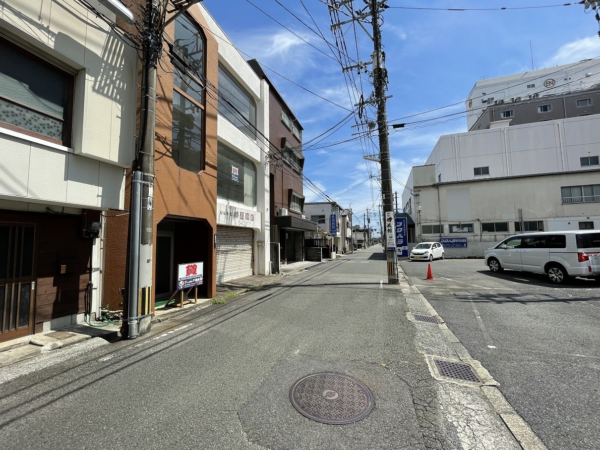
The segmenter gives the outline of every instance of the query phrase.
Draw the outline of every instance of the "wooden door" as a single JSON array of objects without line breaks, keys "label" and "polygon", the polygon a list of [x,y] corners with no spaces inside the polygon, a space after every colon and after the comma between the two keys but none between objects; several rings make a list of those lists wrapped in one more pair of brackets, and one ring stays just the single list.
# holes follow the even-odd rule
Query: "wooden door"
[{"label": "wooden door", "polygon": [[34,249],[35,227],[31,225],[10,224],[0,223],[0,342],[6,341],[33,333],[34,291],[35,287],[34,280]]}]

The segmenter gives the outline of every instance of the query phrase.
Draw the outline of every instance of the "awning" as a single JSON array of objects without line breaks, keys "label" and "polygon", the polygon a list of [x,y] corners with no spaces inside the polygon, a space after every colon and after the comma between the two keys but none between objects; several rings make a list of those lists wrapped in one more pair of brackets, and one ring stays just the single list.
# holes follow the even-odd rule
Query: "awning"
[{"label": "awning", "polygon": [[293,216],[276,216],[274,219],[275,224],[281,229],[285,229],[301,231],[310,231],[317,232],[317,224],[308,220]]}]

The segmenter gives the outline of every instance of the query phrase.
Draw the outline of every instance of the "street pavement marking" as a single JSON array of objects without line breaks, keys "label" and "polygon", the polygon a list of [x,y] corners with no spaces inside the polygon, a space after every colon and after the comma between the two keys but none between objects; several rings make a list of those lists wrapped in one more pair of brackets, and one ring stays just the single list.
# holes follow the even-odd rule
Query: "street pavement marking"
[{"label": "street pavement marking", "polygon": [[458,280],[454,280],[449,278],[443,277],[439,277],[442,279],[448,280],[449,281],[456,282],[460,283],[467,284],[470,286],[477,287],[483,289],[491,290],[496,289],[506,289],[503,287],[488,287],[476,285],[469,282],[465,282]]},{"label": "street pavement marking", "polygon": [[483,336],[487,346],[491,348],[495,348],[492,341],[491,337],[488,332],[483,322],[479,312],[475,305],[474,301],[470,301],[471,304],[475,314],[478,324]]},{"label": "street pavement marking", "polygon": [[530,281],[526,279],[516,278],[514,279],[516,280],[528,282]]}]

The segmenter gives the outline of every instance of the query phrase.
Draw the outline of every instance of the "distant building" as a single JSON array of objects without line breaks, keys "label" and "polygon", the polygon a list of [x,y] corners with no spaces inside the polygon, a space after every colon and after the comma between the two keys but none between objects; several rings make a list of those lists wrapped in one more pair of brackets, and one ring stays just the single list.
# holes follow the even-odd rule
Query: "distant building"
[{"label": "distant building", "polygon": [[[600,229],[600,110],[596,109],[600,96],[595,86],[598,81],[588,63],[583,63],[579,72],[573,72],[572,65],[552,69],[554,83],[570,81],[570,89],[581,85],[581,91],[557,93],[549,97],[535,96],[536,92],[545,92],[544,82],[551,86],[549,69],[477,82],[466,105],[473,110],[477,95],[486,97],[492,88],[514,93],[520,83],[531,86],[531,100],[514,99],[508,108],[506,104],[490,104],[475,117],[469,116],[470,132],[441,136],[424,166],[413,167],[402,195],[404,210],[415,222],[415,234],[410,236],[412,242],[436,240],[444,238],[458,238],[460,248],[448,248],[447,256],[482,256],[485,248],[514,233],[574,229]],[[512,110],[510,117],[497,119],[498,114]]]},{"label": "distant building", "polygon": [[340,253],[345,253],[351,249],[352,235],[352,218],[348,211],[335,202],[314,202],[305,204],[305,214],[312,222],[317,223],[319,227],[325,230],[332,235],[332,243],[333,251]]}]

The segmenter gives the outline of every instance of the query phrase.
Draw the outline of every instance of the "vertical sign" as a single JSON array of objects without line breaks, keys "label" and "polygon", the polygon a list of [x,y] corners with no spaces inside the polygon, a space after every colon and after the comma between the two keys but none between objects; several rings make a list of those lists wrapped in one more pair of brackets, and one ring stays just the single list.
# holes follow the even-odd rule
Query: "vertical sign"
[{"label": "vertical sign", "polygon": [[239,182],[239,170],[237,167],[233,166],[232,167],[232,181]]},{"label": "vertical sign", "polygon": [[397,255],[400,257],[408,257],[407,218],[395,218],[396,236],[396,245]]},{"label": "vertical sign", "polygon": [[394,212],[386,212],[386,246],[388,250],[396,251],[395,227],[394,216]]},{"label": "vertical sign", "polygon": [[338,236],[337,235],[337,222],[336,215],[332,214],[330,217],[330,227],[331,235],[334,237]]}]

